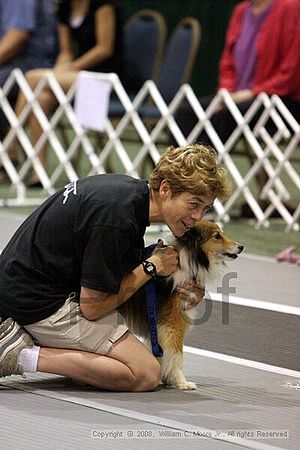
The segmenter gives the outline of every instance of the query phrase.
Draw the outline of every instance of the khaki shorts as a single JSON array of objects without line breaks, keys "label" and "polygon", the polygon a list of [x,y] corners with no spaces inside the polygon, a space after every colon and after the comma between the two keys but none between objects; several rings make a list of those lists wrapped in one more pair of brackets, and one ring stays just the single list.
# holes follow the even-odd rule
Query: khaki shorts
[{"label": "khaki shorts", "polygon": [[31,335],[35,341],[37,345],[46,347],[74,349],[104,355],[109,351],[113,343],[125,334],[128,329],[121,314],[116,310],[109,313],[99,319],[94,321],[90,321],[84,318],[80,311],[79,303],[75,301],[75,293],[71,293],[69,297],[61,308],[48,318],[24,327]]}]

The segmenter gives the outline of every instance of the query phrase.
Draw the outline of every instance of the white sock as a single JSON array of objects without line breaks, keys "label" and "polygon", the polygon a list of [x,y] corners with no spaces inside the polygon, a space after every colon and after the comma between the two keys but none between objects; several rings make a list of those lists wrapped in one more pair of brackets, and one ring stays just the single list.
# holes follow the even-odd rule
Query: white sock
[{"label": "white sock", "polygon": [[22,349],[19,355],[18,359],[18,363],[21,365],[24,372],[28,372],[33,373],[37,371],[38,357],[39,357],[40,347],[34,345],[33,347],[27,348]]}]

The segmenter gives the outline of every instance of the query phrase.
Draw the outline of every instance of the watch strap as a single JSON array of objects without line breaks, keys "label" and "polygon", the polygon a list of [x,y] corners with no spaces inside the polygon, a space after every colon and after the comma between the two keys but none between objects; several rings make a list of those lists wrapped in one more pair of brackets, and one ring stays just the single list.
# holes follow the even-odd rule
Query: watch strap
[{"label": "watch strap", "polygon": [[155,264],[147,260],[146,260],[142,262],[143,268],[145,273],[153,278],[153,279],[157,277],[157,270]]}]

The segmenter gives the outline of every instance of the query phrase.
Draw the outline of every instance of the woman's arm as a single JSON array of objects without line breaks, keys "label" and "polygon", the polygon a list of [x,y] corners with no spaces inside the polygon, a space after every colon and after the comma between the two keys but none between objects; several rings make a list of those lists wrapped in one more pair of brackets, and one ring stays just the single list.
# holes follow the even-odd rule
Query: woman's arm
[{"label": "woman's arm", "polygon": [[[276,34],[278,42],[273,42],[272,50],[267,39],[265,39],[265,43],[258,60],[257,71],[253,87],[254,94],[257,94],[261,92],[265,92],[270,95],[275,94],[282,96],[292,96],[296,94],[299,99],[300,85],[299,81],[300,77],[300,2],[290,2],[285,8],[285,14],[281,17],[280,26],[280,34]],[[272,65],[267,60],[268,51],[273,52],[271,61]],[[265,66],[270,67],[266,73]]]},{"label": "woman's arm", "polygon": [[0,64],[3,65],[8,63],[19,54],[21,53],[30,36],[30,32],[25,30],[17,29],[11,29],[4,34],[0,40]]},{"label": "woman's arm", "polygon": [[116,13],[114,7],[109,4],[105,4],[97,9],[95,15],[96,41],[96,45],[87,52],[72,62],[71,67],[76,70],[83,70],[95,65],[108,58],[113,55],[115,43],[116,25]]},{"label": "woman's arm", "polygon": [[[80,296],[80,307],[82,315],[88,320],[95,320],[101,317],[105,314],[115,309],[130,298],[133,294],[151,278],[148,274],[145,273],[142,264],[140,264],[131,272],[125,276],[122,279],[119,291],[117,294],[110,294],[87,288],[82,286]],[[171,246],[161,248],[157,247],[152,254],[152,255],[146,259],[155,265],[158,276],[167,276],[174,272],[178,266],[178,252]]]},{"label": "woman's arm", "polygon": [[68,26],[62,23],[58,25],[59,41],[59,46],[60,50],[55,63],[55,67],[59,66],[63,64],[67,64],[71,62],[73,59],[73,49],[70,30]]},{"label": "woman's arm", "polygon": [[140,265],[127,275],[122,280],[119,292],[116,294],[110,294],[87,288],[82,286],[80,294],[80,311],[87,320],[95,320],[101,317],[105,314],[115,309],[130,298],[134,293],[150,279],[150,276],[145,274],[141,265]]}]

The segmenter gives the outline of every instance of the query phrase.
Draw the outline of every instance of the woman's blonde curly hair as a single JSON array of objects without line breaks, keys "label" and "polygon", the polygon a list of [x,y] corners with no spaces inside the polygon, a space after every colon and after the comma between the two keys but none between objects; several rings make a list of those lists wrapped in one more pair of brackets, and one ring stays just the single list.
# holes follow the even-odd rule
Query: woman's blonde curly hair
[{"label": "woman's blonde curly hair", "polygon": [[201,144],[191,144],[177,148],[169,147],[161,157],[157,165],[149,177],[149,185],[153,190],[158,191],[162,180],[166,180],[169,183],[173,196],[182,192],[189,192],[195,195],[213,195],[221,200],[225,200],[230,196],[231,190],[231,186],[227,171],[217,160],[217,152],[211,147]]}]

